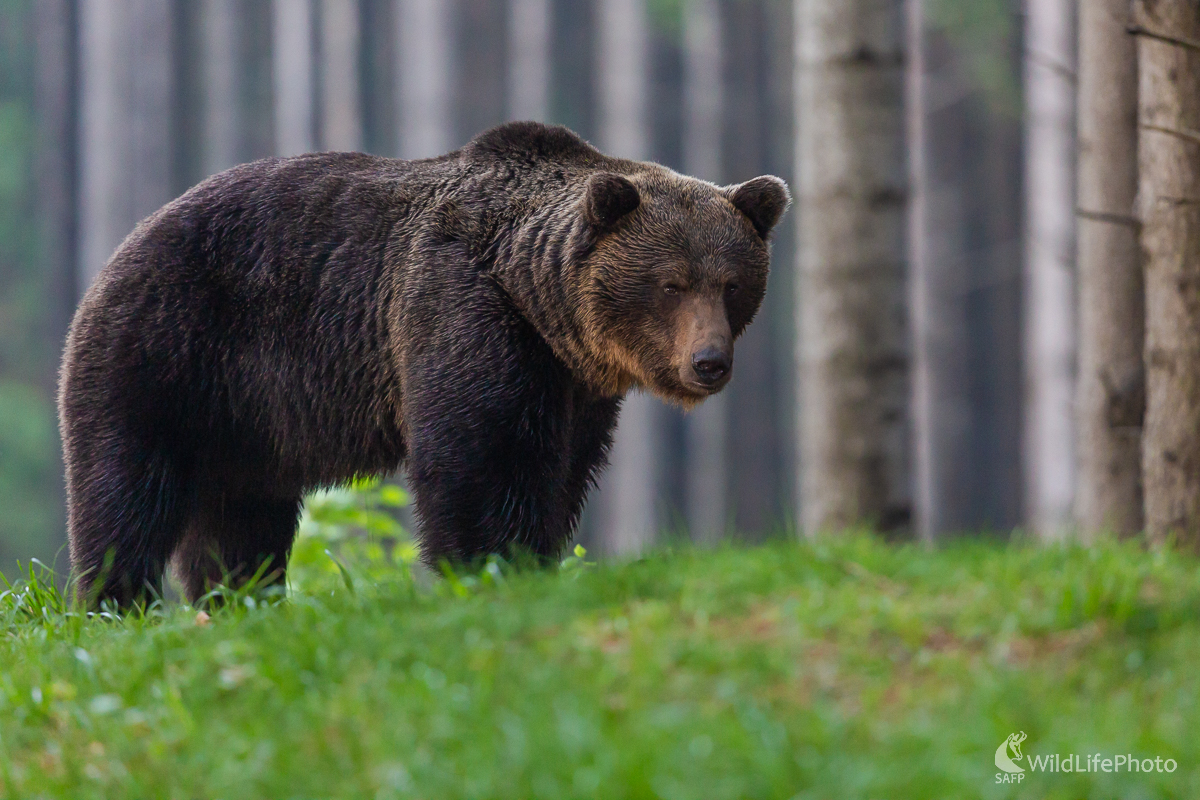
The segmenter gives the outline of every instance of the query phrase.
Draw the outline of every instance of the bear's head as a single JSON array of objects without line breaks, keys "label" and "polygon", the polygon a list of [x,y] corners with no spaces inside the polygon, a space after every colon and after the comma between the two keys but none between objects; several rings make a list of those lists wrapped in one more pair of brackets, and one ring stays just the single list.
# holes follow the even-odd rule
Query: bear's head
[{"label": "bear's head", "polygon": [[734,186],[720,187],[659,168],[627,175],[601,171],[588,177],[581,210],[596,239],[585,266],[584,303],[586,324],[595,353],[617,376],[618,387],[640,386],[671,402],[690,407],[726,386],[732,374],[735,341],[752,320],[765,295],[769,266],[768,236],[791,201],[785,183],[774,176],[762,176]]}]

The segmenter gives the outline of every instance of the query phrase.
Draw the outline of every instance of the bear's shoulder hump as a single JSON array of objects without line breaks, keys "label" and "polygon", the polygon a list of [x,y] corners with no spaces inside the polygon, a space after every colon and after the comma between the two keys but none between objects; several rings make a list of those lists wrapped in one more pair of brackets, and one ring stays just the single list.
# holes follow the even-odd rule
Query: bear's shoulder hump
[{"label": "bear's shoulder hump", "polygon": [[561,162],[579,159],[588,160],[600,156],[599,152],[571,130],[563,126],[551,125],[535,122],[510,122],[490,129],[476,136],[467,148],[479,157]]}]

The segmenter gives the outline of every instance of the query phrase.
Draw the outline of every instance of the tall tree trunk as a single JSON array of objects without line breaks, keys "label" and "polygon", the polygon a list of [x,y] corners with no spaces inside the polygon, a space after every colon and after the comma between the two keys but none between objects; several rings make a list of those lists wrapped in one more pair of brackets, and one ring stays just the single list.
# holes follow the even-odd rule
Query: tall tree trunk
[{"label": "tall tree trunk", "polygon": [[1104,532],[1130,536],[1142,530],[1141,425],[1144,409],[1144,372],[1142,364],[1145,323],[1144,294],[1133,205],[1137,189],[1137,44],[1127,31],[1130,20],[1128,0],[1088,0],[1079,4],[1078,163],[1078,270],[1079,292],[1078,464],[1075,514],[1083,533],[1091,538]]},{"label": "tall tree trunk", "polygon": [[796,51],[798,235],[798,371],[800,411],[800,518],[808,535],[865,521],[886,529],[905,526],[911,518],[908,428],[908,343],[904,257],[906,214],[903,17],[899,0],[796,0]]},{"label": "tall tree trunk", "polygon": [[[996,250],[987,231],[991,217],[1004,214],[1005,198],[996,184],[980,174],[993,146],[985,131],[996,131],[1003,116],[972,73],[971,55],[942,25],[945,17],[925,21],[923,0],[909,0],[907,67],[910,173],[909,283],[913,354],[913,408],[914,528],[924,542],[997,524],[978,490],[1001,461],[986,445],[1001,424],[994,410],[1005,404],[994,371],[1005,350],[980,344],[995,335],[989,317],[995,316],[998,288],[1008,270],[994,263]],[[1009,486],[1009,494],[1019,494],[1019,488]]]},{"label": "tall tree trunk", "polygon": [[114,250],[136,223],[170,199],[171,161],[170,133],[172,60],[170,56],[171,18],[169,5],[155,0],[82,0],[80,11],[80,64],[81,84],[80,141],[80,229],[79,268],[80,292],[85,292]]},{"label": "tall tree trunk", "polygon": [[134,224],[164,205],[172,197],[172,105],[174,69],[172,54],[173,33],[171,7],[160,0],[129,0],[128,38],[119,45],[132,51],[133,57],[126,57],[130,72],[132,108],[129,116],[132,130],[128,143],[132,182],[132,216]]},{"label": "tall tree trunk", "polygon": [[[775,533],[796,524],[798,448],[793,444],[797,442],[796,351],[795,297],[798,278],[795,266],[797,225],[785,224],[776,228],[772,235],[771,274],[763,311],[756,325],[768,326],[774,379],[773,386],[775,497],[771,523]],[[795,67],[794,3],[765,3],[763,23],[763,45],[766,57],[764,101],[764,139],[763,170],[786,180],[791,186],[795,186],[795,127],[797,116],[794,85]]]},{"label": "tall tree trunk", "polygon": [[453,138],[454,78],[452,59],[452,18],[453,4],[442,0],[396,0],[393,19],[397,29],[397,105],[400,158],[412,159],[436,156],[452,148]]},{"label": "tall tree trunk", "polygon": [[[238,62],[239,106],[241,136],[237,162],[243,162],[271,156],[277,152],[275,67],[276,59],[274,36],[275,16],[274,4],[257,0],[238,0],[237,14],[241,28],[238,44],[239,58]],[[311,116],[311,90],[308,102]]]},{"label": "tall tree trunk", "polygon": [[[912,383],[914,526],[918,538],[926,542],[973,527],[970,486],[974,470],[969,437],[972,425],[969,300],[971,296],[974,258],[968,239],[971,228],[971,162],[979,157],[978,145],[971,140],[971,119],[979,112],[975,88],[969,81],[959,52],[939,31],[926,29],[922,0],[908,0],[907,35],[909,56],[906,75],[909,143],[910,206],[908,239],[910,312],[912,323]],[[926,104],[926,88],[934,89],[933,103]]]},{"label": "tall tree trunk", "polygon": [[315,150],[313,102],[313,12],[311,0],[273,0],[273,70],[276,155],[289,156]]},{"label": "tall tree trunk", "polygon": [[1074,441],[1075,329],[1073,265],[1074,251],[1074,39],[1072,0],[1027,0],[1026,62],[1025,71],[1027,114],[1025,359],[1027,403],[1024,435],[1027,517],[1040,538],[1051,540],[1066,536],[1071,522],[1076,469]]},{"label": "tall tree trunk", "polygon": [[510,120],[548,121],[549,113],[551,33],[552,29],[550,0],[509,0],[507,115]]},{"label": "tall tree trunk", "polygon": [[935,373],[938,363],[933,340],[938,318],[936,313],[937,303],[929,262],[926,230],[928,205],[926,163],[925,53],[924,0],[906,0],[905,38],[908,56],[905,75],[905,103],[909,185],[908,229],[909,309],[913,342],[911,374],[912,400],[913,514],[915,532],[922,541],[932,541],[940,531],[941,521],[938,512],[941,508],[937,467],[939,462],[935,439],[939,421],[934,397],[938,384]]},{"label": "tall tree trunk", "polygon": [[[986,245],[977,265],[977,279],[987,286],[972,342],[973,382],[978,387],[973,409],[971,503],[975,529],[1009,531],[1022,524],[1024,487],[1022,439],[1024,412],[1023,351],[1021,319],[1024,252],[1023,229],[1024,199],[1021,174],[1024,160],[1023,121],[1002,112],[984,118],[980,135],[984,151],[974,175],[979,217]],[[1020,55],[1014,55],[1014,71],[1020,73]]]},{"label": "tall tree trunk", "polygon": [[506,121],[507,53],[508,4],[497,0],[456,0],[452,40],[456,43],[451,61],[456,67],[456,83],[452,91],[455,101],[453,118],[455,144],[465,143],[479,133]]},{"label": "tall tree trunk", "polygon": [[[693,0],[686,5],[684,13],[684,89],[683,168],[690,175],[718,183],[725,181],[722,160],[724,93],[722,20],[718,0]],[[728,490],[728,460],[727,437],[728,394],[720,393],[708,399],[686,418],[685,440],[686,460],[686,518],[694,541],[709,543],[714,542],[724,534],[729,522],[726,501]]]},{"label": "tall tree trunk", "polygon": [[[647,159],[650,143],[647,102],[648,42],[645,0],[599,0],[597,11],[599,102],[599,145],[607,153],[626,158]],[[610,552],[636,552],[646,547],[653,539],[657,525],[656,490],[658,483],[659,444],[658,403],[651,395],[635,391],[624,400],[608,470],[603,478],[599,498],[599,528],[601,549]]]},{"label": "tall tree trunk", "polygon": [[[779,377],[773,345],[773,324],[779,308],[774,290],[770,288],[756,320],[736,343],[735,378],[725,392],[731,413],[727,416],[730,498],[730,515],[738,535],[752,540],[762,538],[779,517],[784,448],[779,433],[777,410]],[[767,42],[768,4],[736,2],[724,4],[723,31],[727,52],[739,55],[725,60],[726,99],[724,167],[728,180],[743,181],[767,171],[771,162],[769,150],[769,82],[766,74],[773,60]]]},{"label": "tall tree trunk", "polygon": [[553,64],[550,99],[552,116],[555,121],[565,125],[590,141],[596,140],[600,110],[599,94],[600,86],[594,75],[599,56],[600,37],[596,35],[599,19],[599,4],[597,0],[552,0],[551,63]]},{"label": "tall tree trunk", "polygon": [[[39,241],[43,270],[50,275],[54,306],[51,312],[51,334],[55,340],[51,351],[57,355],[62,348],[68,326],[79,298],[77,281],[75,199],[76,183],[77,113],[76,2],[72,0],[45,0],[34,5],[35,65],[34,103],[39,140],[36,153],[37,215],[40,224]],[[56,379],[57,360],[48,381],[51,397]]]},{"label": "tall tree trunk", "polygon": [[[187,9],[183,22],[195,25],[195,30],[185,30],[183,39],[195,52],[182,54],[186,68],[180,73],[187,79],[196,74],[194,90],[198,98],[199,114],[182,114],[192,128],[181,125],[176,138],[190,136],[198,141],[177,143],[195,151],[186,166],[181,188],[186,188],[204,176],[275,153],[279,146],[276,135],[279,96],[275,82],[276,58],[284,42],[275,42],[276,11],[289,12],[294,6],[301,15],[308,0],[283,2],[283,8],[256,0],[204,0],[191,9],[189,0],[180,0]],[[187,58],[195,58],[195,65],[186,64]],[[183,87],[184,91],[194,88],[189,84]],[[311,122],[305,128],[311,134]],[[189,98],[183,98],[185,109]]]},{"label": "tall tree trunk", "polygon": [[395,88],[399,81],[396,33],[398,27],[394,20],[399,5],[393,0],[361,0],[361,45],[363,52],[361,63],[363,129],[364,149],[368,152],[395,157],[398,152],[397,122],[400,118],[397,109],[399,91]]},{"label": "tall tree trunk", "polygon": [[[47,366],[44,386],[49,399],[56,395],[59,357],[78,298],[75,203],[77,159],[77,3],[73,0],[42,0],[33,5],[33,30],[35,39],[34,90],[35,121],[39,135],[36,153],[35,176],[37,182],[36,205],[42,270],[49,276],[50,300],[48,332],[52,344],[47,350],[54,358]],[[44,553],[62,553],[62,567],[66,567],[62,515],[58,511],[52,538],[39,547]],[[53,496],[58,499],[57,509],[65,508],[65,486],[60,479]]]},{"label": "tall tree trunk", "polygon": [[1143,33],[1138,37],[1139,99],[1139,208],[1142,225],[1141,246],[1145,258],[1146,328],[1146,411],[1143,447],[1146,530],[1151,541],[1160,544],[1174,537],[1191,550],[1200,549],[1200,44],[1200,8],[1194,0],[1138,0],[1133,17]]},{"label": "tall tree trunk", "polygon": [[363,146],[363,130],[361,108],[361,87],[359,69],[361,43],[358,0],[322,0],[320,18],[320,80],[321,92],[320,121],[322,149],[333,151],[360,151]]},{"label": "tall tree trunk", "polygon": [[241,65],[239,42],[241,30],[239,15],[240,3],[236,0],[203,0],[201,12],[201,56],[203,60],[203,119],[202,126],[203,138],[201,159],[203,174],[210,175],[233,166],[241,161],[240,145],[242,124],[239,85],[239,73]]}]

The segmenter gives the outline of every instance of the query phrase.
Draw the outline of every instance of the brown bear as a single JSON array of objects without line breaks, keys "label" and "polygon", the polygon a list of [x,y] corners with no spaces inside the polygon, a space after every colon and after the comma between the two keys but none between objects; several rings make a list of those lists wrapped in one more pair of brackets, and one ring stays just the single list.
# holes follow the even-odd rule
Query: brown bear
[{"label": "brown bear", "polygon": [[247,163],[207,179],[139,224],[113,255],[77,311],[66,346],[59,402],[66,465],[71,558],[84,596],[127,604],[158,592],[169,564],[192,602],[218,580],[243,580],[264,565],[281,581],[305,491],[405,467],[415,499],[423,559],[460,561],[517,548],[548,559],[564,549],[605,458],[624,393],[641,388],[688,408],[723,387],[731,375],[733,343],[761,306],[768,275],[768,234],[790,202],[785,184],[769,175],[724,188],[651,164],[607,157],[563,127],[517,122],[485,132],[460,150],[427,160],[403,161],[351,153],[315,154]]}]

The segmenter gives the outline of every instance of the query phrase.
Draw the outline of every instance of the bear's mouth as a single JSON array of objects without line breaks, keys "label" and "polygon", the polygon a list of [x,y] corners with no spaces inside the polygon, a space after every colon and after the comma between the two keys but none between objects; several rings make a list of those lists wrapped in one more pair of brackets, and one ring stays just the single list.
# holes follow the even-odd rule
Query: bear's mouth
[{"label": "bear's mouth", "polygon": [[[716,379],[704,380],[692,373],[681,376],[681,382],[686,391],[700,399],[710,396],[719,392],[729,383],[732,373],[732,368]],[[690,369],[685,372],[691,373]]]},{"label": "bear's mouth", "polygon": [[694,382],[689,382],[686,387],[693,393],[702,397],[707,397],[715,394],[721,391],[728,383],[727,378],[714,385],[705,385]]}]

